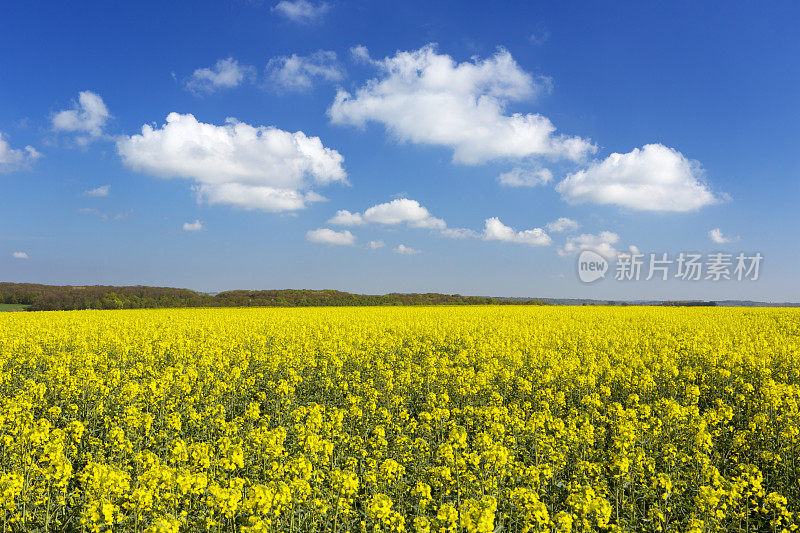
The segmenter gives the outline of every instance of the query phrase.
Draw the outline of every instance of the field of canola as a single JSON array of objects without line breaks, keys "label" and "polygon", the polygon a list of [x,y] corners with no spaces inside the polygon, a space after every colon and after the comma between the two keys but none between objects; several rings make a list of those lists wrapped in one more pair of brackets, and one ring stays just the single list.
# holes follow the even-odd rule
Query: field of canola
[{"label": "field of canola", "polygon": [[407,531],[430,532],[621,531],[796,531],[800,514],[800,311],[787,309],[527,307],[442,307],[432,308],[187,309],[0,314],[0,521],[3,531]]}]

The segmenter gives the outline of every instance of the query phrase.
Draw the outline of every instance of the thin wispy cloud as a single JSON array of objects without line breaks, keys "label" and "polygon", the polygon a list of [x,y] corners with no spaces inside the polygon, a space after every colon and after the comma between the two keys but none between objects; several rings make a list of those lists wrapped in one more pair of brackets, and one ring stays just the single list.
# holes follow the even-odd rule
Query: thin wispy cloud
[{"label": "thin wispy cloud", "polygon": [[319,23],[327,12],[330,10],[331,6],[326,2],[313,3],[306,0],[283,0],[275,5],[271,10],[293,22],[303,25],[307,25]]},{"label": "thin wispy cloud", "polygon": [[198,68],[185,83],[186,88],[195,93],[200,94],[209,94],[222,90],[236,88],[248,80],[253,80],[255,77],[255,68],[251,66],[241,64],[231,56],[227,58],[218,60],[212,67]]},{"label": "thin wispy cloud", "polygon": [[107,197],[110,193],[110,185],[104,185],[95,188],[84,191],[84,195],[92,197]]}]

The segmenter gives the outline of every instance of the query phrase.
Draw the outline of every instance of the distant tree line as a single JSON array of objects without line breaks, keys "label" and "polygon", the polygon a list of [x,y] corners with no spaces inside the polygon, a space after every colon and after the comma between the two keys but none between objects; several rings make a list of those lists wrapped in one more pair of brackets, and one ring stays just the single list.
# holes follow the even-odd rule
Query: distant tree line
[{"label": "distant tree line", "polygon": [[660,303],[660,305],[665,306],[690,307],[695,306],[717,306],[716,302],[712,301],[699,301],[691,300],[689,301],[665,301]]},{"label": "distant tree line", "polygon": [[546,305],[543,301],[440,294],[436,293],[394,293],[383,295],[364,295],[332,290],[235,290],[212,294],[177,288],[140,286],[56,286],[36,284],[0,282],[0,303],[28,305],[29,311],[56,310],[163,308],[190,307],[293,307],[316,306],[375,306],[398,305],[484,305],[489,304],[512,305]]}]

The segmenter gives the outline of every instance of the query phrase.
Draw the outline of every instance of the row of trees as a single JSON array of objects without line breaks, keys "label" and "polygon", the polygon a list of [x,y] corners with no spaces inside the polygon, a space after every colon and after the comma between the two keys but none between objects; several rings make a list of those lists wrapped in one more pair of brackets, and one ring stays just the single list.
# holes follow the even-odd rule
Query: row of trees
[{"label": "row of trees", "polygon": [[122,287],[110,286],[57,286],[21,283],[0,283],[0,303],[29,305],[28,310],[126,309],[146,308],[199,307],[242,307],[257,306],[280,307],[323,306],[431,305],[525,304],[530,305],[543,305],[541,301],[468,296],[433,293],[394,293],[383,295],[364,295],[332,290],[264,290],[258,291],[238,290],[222,292],[214,295],[190,290],[165,287],[131,286]]}]

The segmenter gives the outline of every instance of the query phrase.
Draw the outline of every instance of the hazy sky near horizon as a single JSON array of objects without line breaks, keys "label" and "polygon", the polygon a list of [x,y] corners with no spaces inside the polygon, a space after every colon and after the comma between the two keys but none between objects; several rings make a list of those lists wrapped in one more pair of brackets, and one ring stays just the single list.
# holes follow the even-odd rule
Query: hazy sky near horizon
[{"label": "hazy sky near horizon", "polygon": [[[237,288],[329,288],[367,293],[428,292],[541,297],[800,300],[798,229],[800,190],[800,3],[639,2],[355,2],[217,0],[192,2],[6,2],[0,11],[0,281],[70,284],[165,285],[213,291]],[[651,252],[675,261],[681,252],[732,255],[761,253],[759,280],[692,281],[675,278],[677,263],[670,264],[669,281],[645,280]],[[587,285],[578,279],[576,261],[582,249],[593,249],[611,262],[606,278]],[[618,253],[642,253],[641,281],[614,280]]]}]

